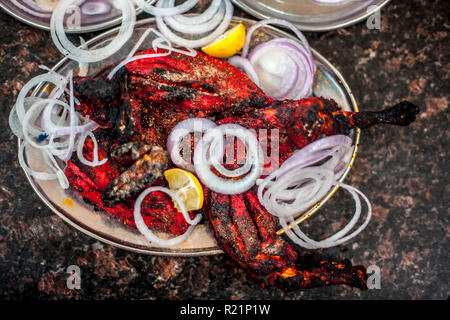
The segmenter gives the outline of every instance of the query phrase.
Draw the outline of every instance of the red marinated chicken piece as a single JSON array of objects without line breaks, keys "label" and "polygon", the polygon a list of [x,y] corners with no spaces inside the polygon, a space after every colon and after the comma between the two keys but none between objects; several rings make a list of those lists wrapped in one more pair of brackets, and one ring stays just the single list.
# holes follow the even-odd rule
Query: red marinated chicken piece
[{"label": "red marinated chicken piece", "polygon": [[[75,78],[76,97],[82,102],[76,110],[101,124],[95,135],[102,149],[109,157],[108,166],[89,168],[69,162],[67,173],[72,184],[90,202],[132,224],[132,204],[135,196],[145,188],[146,181],[153,181],[157,184],[166,184],[155,170],[146,175],[143,165],[137,165],[143,159],[131,156],[114,157],[125,146],[127,151],[136,143],[139,147],[134,150],[151,150],[154,145],[165,146],[167,137],[174,126],[184,119],[195,117],[208,117],[218,124],[235,123],[250,129],[279,129],[280,164],[296,150],[322,137],[338,134],[348,134],[353,128],[364,128],[380,123],[406,125],[412,122],[419,111],[418,107],[408,102],[403,102],[389,109],[378,112],[343,112],[334,101],[316,97],[295,101],[276,101],[266,95],[244,74],[224,61],[207,56],[199,52],[196,57],[174,54],[162,57],[134,61],[119,71],[110,82],[101,75],[93,78]],[[277,286],[286,290],[292,290],[332,284],[344,284],[365,289],[366,269],[361,266],[353,266],[348,262],[343,263],[324,260],[313,266],[307,266],[298,260],[296,252],[276,234],[277,222],[260,204],[253,189],[243,194],[229,195],[219,194],[205,188],[204,215],[209,218],[218,245],[252,276],[265,286]],[[177,234],[188,226],[180,220],[180,215],[170,200],[155,192],[147,201],[146,222],[150,227],[162,230],[167,223],[166,231]],[[147,156],[144,166],[155,168],[154,159]],[[156,168],[166,168],[160,156]],[[92,152],[88,145],[85,152]],[[142,53],[154,53],[152,49]],[[120,174],[121,180],[118,185],[117,178]]]}]

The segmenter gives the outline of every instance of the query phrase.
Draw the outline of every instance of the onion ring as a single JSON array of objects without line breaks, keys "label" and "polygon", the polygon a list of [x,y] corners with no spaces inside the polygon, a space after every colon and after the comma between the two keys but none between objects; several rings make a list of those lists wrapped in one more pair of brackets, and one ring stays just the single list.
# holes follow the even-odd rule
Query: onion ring
[{"label": "onion ring", "polygon": [[[198,213],[194,219],[190,219],[185,206],[182,200],[172,190],[162,187],[150,187],[141,193],[137,199],[134,206],[134,217],[137,229],[144,235],[146,239],[162,247],[171,247],[181,243],[187,239],[192,232],[195,226],[203,216]],[[169,195],[178,205],[186,221],[190,225],[187,230],[184,234],[173,238],[168,240],[157,237],[146,225],[142,217],[141,212],[141,205],[146,196],[150,193],[157,191],[163,192]]]},{"label": "onion ring", "polygon": [[154,0],[150,0],[150,2],[143,0],[135,0],[136,3],[142,10],[155,16],[171,16],[183,13],[188,11],[197,5],[199,0],[187,0],[183,3],[177,6],[173,7],[166,8],[162,8],[157,5],[161,3],[161,0],[159,0],[156,7],[151,5],[156,1]]},{"label": "onion ring", "polygon": [[98,49],[86,50],[74,46],[68,39],[65,33],[63,25],[64,17],[67,8],[73,4],[76,0],[60,0],[52,15],[50,22],[50,26],[51,36],[55,45],[64,55],[73,60],[87,63],[100,61],[110,56],[119,50],[133,34],[136,17],[135,7],[132,1],[126,0],[116,0],[116,2],[122,12],[122,23],[118,33],[114,40],[104,47]]},{"label": "onion ring", "polygon": [[[162,34],[171,42],[187,48],[196,48],[204,46],[210,43],[216,39],[226,31],[231,22],[233,14],[233,6],[229,0],[223,0],[225,3],[225,14],[223,20],[215,30],[209,34],[201,38],[192,40],[186,39],[179,36],[172,32],[168,27],[165,22],[165,18],[156,14],[156,19],[157,25]],[[166,0],[160,0],[157,4],[158,7],[168,4]]]},{"label": "onion ring", "polygon": [[[194,165],[195,171],[200,180],[209,188],[214,191],[224,194],[236,194],[244,192],[248,190],[254,185],[257,178],[261,175],[264,159],[262,149],[257,140],[256,136],[248,130],[236,124],[225,124],[209,130],[208,130],[194,150]],[[216,175],[210,168],[210,164],[207,158],[208,151],[215,140],[223,138],[223,135],[234,136],[238,138],[245,143],[248,153],[250,153],[250,158],[252,162],[252,167],[249,173],[243,177],[235,180],[222,178]]]}]

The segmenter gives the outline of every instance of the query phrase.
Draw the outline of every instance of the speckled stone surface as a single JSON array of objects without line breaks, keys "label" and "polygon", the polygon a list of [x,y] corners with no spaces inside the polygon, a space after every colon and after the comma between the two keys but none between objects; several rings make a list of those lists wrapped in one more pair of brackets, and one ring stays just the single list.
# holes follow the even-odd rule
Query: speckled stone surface
[{"label": "speckled stone surface", "polygon": [[[322,33],[306,33],[310,43],[339,69],[351,87],[361,110],[375,110],[408,99],[421,106],[422,112],[418,120],[409,127],[378,127],[363,131],[358,157],[346,181],[362,190],[371,200],[374,211],[373,219],[365,231],[350,243],[319,253],[350,259],[357,264],[380,266],[382,276],[380,290],[361,291],[342,286],[327,287],[289,293],[278,290],[261,288],[225,255],[209,256],[197,258],[170,258],[140,255],[103,244],[74,229],[52,213],[33,192],[16,159],[17,141],[8,128],[9,110],[19,91],[27,80],[40,73],[39,64],[51,66],[62,57],[52,44],[49,33],[26,26],[0,11],[0,106],[1,110],[0,153],[0,299],[36,298],[41,299],[116,299],[393,299],[446,299],[449,295],[450,274],[449,269],[449,124],[449,26],[450,2],[446,0],[397,0],[390,3],[381,13],[381,30],[369,30],[365,22],[343,29]],[[353,208],[344,191],[340,191],[322,210],[330,217],[350,217]],[[318,236],[328,228],[338,228],[340,223],[326,224],[323,214],[318,214],[305,224],[305,229],[313,236]],[[66,288],[67,266],[77,264],[82,270],[81,290],[70,290]],[[238,15],[246,15],[237,10]]]}]

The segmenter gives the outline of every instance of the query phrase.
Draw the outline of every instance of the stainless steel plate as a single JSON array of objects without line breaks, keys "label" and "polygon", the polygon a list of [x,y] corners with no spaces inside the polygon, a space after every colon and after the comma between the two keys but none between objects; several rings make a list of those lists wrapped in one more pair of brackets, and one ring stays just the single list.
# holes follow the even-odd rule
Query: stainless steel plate
[{"label": "stainless steel plate", "polygon": [[354,0],[342,5],[320,5],[310,0],[231,0],[238,6],[250,14],[260,19],[277,18],[288,20],[297,25],[301,30],[308,31],[325,31],[344,27],[358,22],[365,19],[388,3],[390,0]]},{"label": "stainless steel plate", "polygon": [[[95,211],[92,207],[83,202],[79,194],[72,190],[63,190],[56,181],[39,181],[28,175],[29,182],[35,191],[47,206],[68,223],[83,232],[103,242],[125,249],[141,253],[149,254],[175,256],[195,256],[216,254],[222,252],[218,247],[212,234],[206,225],[199,225],[188,239],[179,246],[168,249],[154,247],[135,229],[124,225],[116,220],[109,214]],[[351,111],[359,111],[356,102],[349,88],[341,74],[320,54],[313,50],[317,71],[315,75],[314,95],[333,99],[340,104],[343,109]],[[125,57],[146,29],[155,26],[154,18],[138,21],[132,39],[118,52],[107,60],[97,64],[89,64],[89,74],[95,74],[106,66],[116,64]],[[254,46],[275,37],[291,37],[287,34],[273,27],[260,29],[256,32],[251,45]],[[39,171],[45,166],[38,152],[32,148],[26,147],[25,156],[32,169]],[[117,35],[118,27],[96,37],[88,42],[89,48],[94,48],[104,45]],[[78,66],[75,62],[64,58],[52,69],[60,73],[65,73],[72,70],[78,71]],[[298,223],[314,213],[332,196],[337,188],[333,188],[323,200],[298,218]],[[42,85],[34,89],[33,96],[45,96],[48,88]],[[235,18],[234,23],[243,22],[248,26],[256,21],[239,18]],[[355,144],[358,145],[359,139],[359,131],[351,133]],[[68,196],[75,202],[73,207],[63,203]],[[148,37],[141,47],[150,47],[152,37]],[[346,171],[341,178],[342,181],[350,169],[356,153],[356,149],[354,155]]]},{"label": "stainless steel plate", "polygon": [[[0,7],[9,14],[21,21],[31,26],[46,30],[50,30],[50,22],[51,12],[46,11],[52,8],[52,4],[58,2],[58,0],[26,0],[29,2],[37,3],[46,10],[42,11],[36,9],[25,1],[23,0],[0,0]],[[70,33],[79,33],[94,32],[96,31],[110,28],[121,23],[121,11],[113,7],[109,13],[90,16],[81,14],[80,19],[81,24],[79,28],[69,28],[65,30]],[[142,9],[136,8],[136,14],[142,13]]]}]

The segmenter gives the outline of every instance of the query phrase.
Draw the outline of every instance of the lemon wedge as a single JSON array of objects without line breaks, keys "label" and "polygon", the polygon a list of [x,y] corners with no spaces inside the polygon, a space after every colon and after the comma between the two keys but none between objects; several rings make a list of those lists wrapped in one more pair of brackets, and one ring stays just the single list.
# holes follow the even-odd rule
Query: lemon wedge
[{"label": "lemon wedge", "polygon": [[[201,185],[199,181],[192,173],[178,168],[165,170],[164,175],[169,185],[169,188],[175,192],[185,204],[187,211],[198,210],[202,208],[204,199],[203,190]],[[176,203],[175,208],[179,209]]]},{"label": "lemon wedge", "polygon": [[245,29],[244,24],[240,23],[234,27],[223,34],[218,38],[208,45],[201,48],[203,52],[211,56],[218,58],[226,58],[230,57],[234,55],[240,51],[244,45],[245,39]]}]

